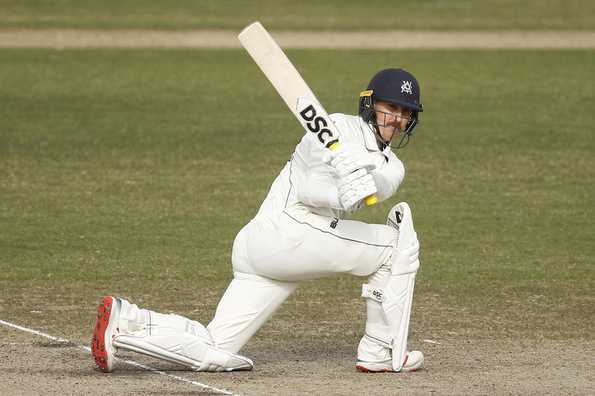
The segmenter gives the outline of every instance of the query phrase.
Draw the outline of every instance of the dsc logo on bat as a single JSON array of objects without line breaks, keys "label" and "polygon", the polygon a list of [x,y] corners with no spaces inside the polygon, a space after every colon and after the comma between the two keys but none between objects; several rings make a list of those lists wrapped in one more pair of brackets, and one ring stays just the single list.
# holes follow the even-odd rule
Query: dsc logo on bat
[{"label": "dsc logo on bat", "polygon": [[329,128],[329,123],[333,121],[328,120],[317,111],[315,103],[309,101],[305,98],[299,98],[298,103],[298,110],[301,122],[307,130],[316,134],[319,141],[327,148],[338,142],[337,137],[333,135],[332,131]]}]

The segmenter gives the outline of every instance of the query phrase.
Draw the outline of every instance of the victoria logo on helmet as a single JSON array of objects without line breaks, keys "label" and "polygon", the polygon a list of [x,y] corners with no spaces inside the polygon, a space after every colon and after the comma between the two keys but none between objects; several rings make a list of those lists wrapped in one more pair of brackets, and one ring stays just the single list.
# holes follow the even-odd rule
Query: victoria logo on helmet
[{"label": "victoria logo on helmet", "polygon": [[413,94],[412,89],[412,82],[410,81],[403,81],[403,83],[401,86],[401,93],[404,93]]}]

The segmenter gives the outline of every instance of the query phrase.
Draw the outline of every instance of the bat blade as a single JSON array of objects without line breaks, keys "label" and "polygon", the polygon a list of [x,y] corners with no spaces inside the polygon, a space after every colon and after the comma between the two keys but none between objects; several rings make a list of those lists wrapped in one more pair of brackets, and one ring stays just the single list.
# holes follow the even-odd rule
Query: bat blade
[{"label": "bat blade", "polygon": [[254,22],[248,26],[239,34],[238,38],[242,45],[262,71],[285,102],[294,115],[299,118],[297,111],[297,101],[299,97],[304,97],[314,101],[318,102],[314,94],[290,60],[272,37],[265,29],[260,22]]}]

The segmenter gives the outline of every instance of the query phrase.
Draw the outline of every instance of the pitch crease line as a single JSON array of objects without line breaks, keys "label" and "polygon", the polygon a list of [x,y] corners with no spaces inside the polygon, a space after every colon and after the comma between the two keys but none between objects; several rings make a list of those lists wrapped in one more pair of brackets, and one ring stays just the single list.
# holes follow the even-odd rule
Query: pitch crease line
[{"label": "pitch crease line", "polygon": [[[238,395],[226,390],[214,387],[183,377],[167,373],[150,366],[128,359],[114,358],[118,361],[157,374],[165,376],[178,381],[201,387],[205,389],[227,395]],[[70,344],[91,354],[91,348],[86,346],[74,343],[69,340],[59,337],[53,336],[43,332],[22,326],[9,322],[0,319],[0,324],[25,332],[46,338],[58,342]]]}]

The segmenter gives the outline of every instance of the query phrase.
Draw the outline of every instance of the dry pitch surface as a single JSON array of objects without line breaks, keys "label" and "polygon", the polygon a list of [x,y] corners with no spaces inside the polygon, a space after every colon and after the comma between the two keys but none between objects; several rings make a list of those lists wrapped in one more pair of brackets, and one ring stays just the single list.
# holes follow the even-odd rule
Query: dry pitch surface
[{"label": "dry pitch surface", "polygon": [[[593,373],[595,350],[592,340],[578,341],[527,340],[511,337],[491,339],[487,328],[484,334],[443,336],[437,343],[429,342],[413,328],[410,342],[411,348],[420,349],[426,354],[426,369],[412,374],[359,374],[354,369],[355,345],[338,344],[325,339],[317,343],[299,344],[275,343],[264,337],[257,337],[242,352],[256,360],[256,368],[251,372],[218,374],[188,372],[174,366],[130,353],[121,356],[158,369],[159,373],[120,362],[114,374],[105,374],[95,371],[87,347],[94,313],[90,310],[84,324],[71,323],[62,330],[55,322],[49,328],[52,336],[68,339],[71,343],[53,340],[4,325],[0,325],[0,394],[283,394],[389,394],[400,393],[423,394],[595,394],[595,381]],[[174,32],[162,36],[152,31],[150,36],[128,32],[117,37],[101,32],[78,32],[53,30],[51,34],[28,31],[0,31],[0,47],[24,47],[169,46],[175,41],[181,46],[236,46],[225,41],[233,34],[222,32],[211,32],[206,42],[197,41],[197,36],[178,37]],[[591,33],[558,35],[550,33],[533,36],[530,42],[523,34],[495,35],[484,33],[461,36],[441,33],[438,43],[429,36],[418,36],[416,47],[482,47],[523,47],[509,43],[517,42],[533,48],[555,47],[593,48],[595,41]],[[324,38],[327,43],[351,42],[354,46],[363,37],[349,32],[349,40],[336,36]],[[44,331],[47,322],[22,318],[17,324]],[[286,36],[280,41],[291,47],[296,37]],[[23,301],[23,308],[35,310],[35,304]],[[414,306],[414,310],[424,310],[423,302]]]},{"label": "dry pitch surface", "polygon": [[111,374],[105,374],[95,371],[89,354],[76,345],[52,341],[2,327],[0,331],[1,342],[0,347],[0,390],[2,394],[222,394],[230,393],[237,394],[397,394],[592,394],[595,390],[592,371],[593,363],[593,345],[563,342],[514,340],[444,339],[436,345],[413,339],[409,341],[412,347],[423,349],[428,360],[425,370],[407,374],[362,374],[355,371],[353,362],[354,348],[337,348],[332,344],[309,345],[264,345],[260,342],[250,343],[244,352],[256,360],[255,370],[251,372],[225,373],[194,373],[135,354],[123,354],[121,358],[132,359],[163,371],[158,374],[120,362],[117,371]]}]

